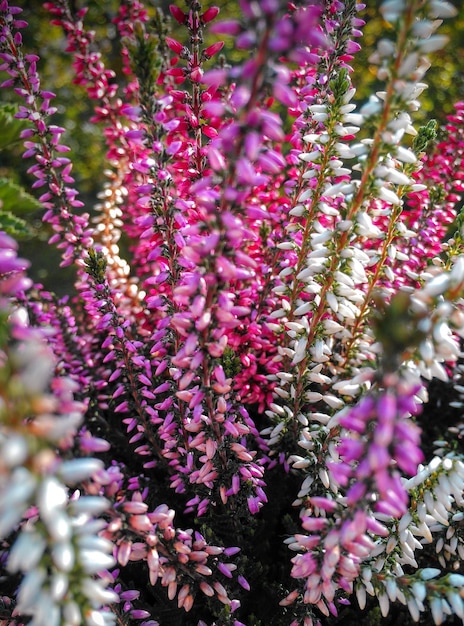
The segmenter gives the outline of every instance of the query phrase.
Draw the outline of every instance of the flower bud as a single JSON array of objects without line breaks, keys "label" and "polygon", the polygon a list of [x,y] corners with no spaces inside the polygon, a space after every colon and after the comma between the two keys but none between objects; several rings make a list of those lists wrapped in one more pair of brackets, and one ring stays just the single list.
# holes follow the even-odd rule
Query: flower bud
[{"label": "flower bud", "polygon": [[213,6],[209,8],[201,15],[201,19],[204,24],[205,24],[211,21],[216,18],[220,11],[219,7],[215,6]]},{"label": "flower bud", "polygon": [[224,42],[223,41],[219,41],[211,45],[204,50],[203,51],[203,56],[207,59],[209,59],[223,48],[224,44]]},{"label": "flower bud", "polygon": [[186,23],[187,17],[187,16],[180,8],[175,5],[171,4],[169,8],[171,14],[178,23],[182,25]]},{"label": "flower bud", "polygon": [[182,44],[176,40],[170,37],[166,37],[165,39],[167,46],[177,54],[181,54],[183,52],[183,48],[184,48]]}]

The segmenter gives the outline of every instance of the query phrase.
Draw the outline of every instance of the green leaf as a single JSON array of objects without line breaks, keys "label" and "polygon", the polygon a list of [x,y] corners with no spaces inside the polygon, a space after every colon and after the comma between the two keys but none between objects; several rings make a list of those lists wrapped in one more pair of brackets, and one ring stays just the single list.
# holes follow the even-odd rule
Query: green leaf
[{"label": "green leaf", "polygon": [[88,256],[85,262],[85,266],[86,271],[94,280],[98,284],[104,284],[106,279],[105,275],[107,264],[107,262],[102,252],[97,250],[91,247],[88,252]]},{"label": "green leaf", "polygon": [[11,104],[0,104],[0,151],[10,146],[15,142],[19,141],[21,131],[29,126],[28,121],[17,119],[14,116],[17,111],[17,107]]},{"label": "green leaf", "polygon": [[24,188],[8,179],[4,178],[0,178],[0,210],[9,212],[18,213],[40,210],[43,206],[36,198],[25,191]]},{"label": "green leaf", "polygon": [[416,155],[420,156],[421,154],[426,152],[430,150],[436,140],[437,134],[438,124],[436,120],[432,119],[425,125],[420,127],[418,133],[414,138],[412,148]]},{"label": "green leaf", "polygon": [[32,230],[28,224],[22,219],[15,216],[9,212],[0,212],[0,231],[4,231],[8,234],[16,238],[23,236],[29,236],[32,234]]}]

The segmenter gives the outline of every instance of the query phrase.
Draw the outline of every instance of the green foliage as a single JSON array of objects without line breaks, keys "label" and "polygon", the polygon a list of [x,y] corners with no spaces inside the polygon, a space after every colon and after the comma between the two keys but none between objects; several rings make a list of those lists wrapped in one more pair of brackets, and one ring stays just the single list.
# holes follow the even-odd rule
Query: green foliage
[{"label": "green foliage", "polygon": [[417,136],[414,138],[412,147],[414,152],[418,155],[428,151],[434,144],[436,140],[438,128],[438,124],[436,120],[432,118],[426,125],[421,127],[418,132]]},{"label": "green foliage", "polygon": [[5,103],[0,104],[0,150],[4,150],[20,140],[20,132],[24,129],[28,127],[28,123],[26,121],[17,119],[13,116],[17,113],[17,107],[11,104]]},{"label": "green foliage", "polygon": [[[8,314],[3,310],[0,314],[0,346],[4,351],[10,338],[11,330],[8,321]],[[9,374],[6,364],[0,369],[0,381],[1,381],[2,376],[8,376]]]},{"label": "green foliage", "polygon": [[27,236],[31,234],[31,230],[27,223],[22,219],[17,217],[11,213],[2,211],[0,213],[0,230],[4,231],[10,235],[14,236],[15,238],[19,238],[22,236]]},{"label": "green foliage", "polygon": [[374,298],[375,306],[372,313],[372,319],[373,331],[378,342],[382,344],[384,355],[384,367],[386,371],[395,372],[398,368],[398,357],[406,351],[417,346],[424,340],[426,333],[421,323],[424,313],[412,310],[410,294],[400,291],[391,298],[388,306],[381,294],[375,294]]},{"label": "green foliage", "polygon": [[107,264],[106,260],[102,252],[98,251],[93,248],[90,248],[88,256],[85,262],[86,267],[86,271],[94,280],[96,284],[104,284],[106,279],[105,275]]},{"label": "green foliage", "polygon": [[227,346],[224,351],[222,358],[222,366],[224,370],[225,374],[227,378],[236,376],[241,370],[241,362],[239,356],[236,355],[233,349]]},{"label": "green foliage", "polygon": [[[16,237],[30,235],[32,231],[24,219],[20,218],[17,214],[39,210],[41,206],[40,202],[33,196],[26,192],[22,186],[13,182],[12,177],[0,177],[0,229]],[[28,126],[27,122],[14,118],[17,108],[14,104],[0,104],[0,150],[7,154],[20,140],[20,132]]]},{"label": "green foliage", "polygon": [[3,212],[8,212],[21,213],[39,210],[43,207],[35,197],[30,194],[21,186],[6,178],[0,178],[0,207]]},{"label": "green foliage", "polygon": [[129,50],[131,66],[140,83],[141,93],[141,99],[147,98],[147,90],[151,90],[149,95],[152,95],[155,88],[156,81],[162,66],[163,54],[165,46],[164,39],[167,33],[166,21],[161,13],[157,12],[152,22],[154,33],[151,32],[147,35],[141,24],[136,24],[134,28],[135,40],[134,44],[129,41],[125,42]]}]

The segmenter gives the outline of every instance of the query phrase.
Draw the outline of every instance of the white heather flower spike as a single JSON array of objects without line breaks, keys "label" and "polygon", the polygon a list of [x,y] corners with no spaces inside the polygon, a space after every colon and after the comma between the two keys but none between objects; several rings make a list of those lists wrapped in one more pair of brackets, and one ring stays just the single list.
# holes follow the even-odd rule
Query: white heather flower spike
[{"label": "white heather flower spike", "polygon": [[399,18],[402,13],[405,9],[405,4],[403,0],[387,0],[381,4],[380,10],[385,20],[392,23],[396,22]]},{"label": "white heather flower spike", "polygon": [[442,0],[431,0],[428,4],[429,13],[431,18],[448,18],[455,17],[458,12],[455,6],[449,2]]},{"label": "white heather flower spike", "polygon": [[449,37],[442,35],[433,35],[419,44],[418,47],[421,53],[425,54],[437,51],[445,47],[449,40]]},{"label": "white heather flower spike", "polygon": [[[92,514],[100,514],[108,508],[110,502],[98,496],[80,496],[77,491],[70,502],[68,486],[86,480],[103,469],[103,462],[92,458],[77,458],[65,461],[60,458],[57,443],[66,438],[72,439],[82,419],[84,405],[71,401],[75,383],[64,378],[56,379],[50,384],[52,371],[43,341],[39,337],[29,340],[25,350],[20,344],[11,353],[11,362],[7,365],[15,375],[12,380],[15,390],[9,401],[18,403],[12,414],[25,413],[20,429],[15,433],[15,424],[3,419],[0,429],[0,451],[5,450],[6,454],[0,456],[0,536],[8,536],[16,525],[16,537],[12,545],[7,562],[8,571],[24,575],[18,591],[16,609],[19,615],[30,616],[36,626],[58,626],[63,622],[76,625],[82,622],[80,611],[66,610],[68,606],[77,606],[87,599],[93,610],[109,626],[114,623],[113,614],[109,613],[103,618],[102,607],[117,600],[117,594],[107,588],[107,581],[92,581],[100,590],[99,598],[95,598],[95,592],[89,595],[88,579],[82,571],[86,568],[94,573],[110,567],[114,564],[112,543],[97,536],[106,524],[103,520],[93,520]],[[23,514],[34,506],[35,514],[20,524]],[[38,368],[42,375],[30,385],[30,378]],[[46,395],[48,384],[56,389],[57,396]],[[69,411],[60,413],[61,405]],[[72,619],[66,617],[70,611]]]}]

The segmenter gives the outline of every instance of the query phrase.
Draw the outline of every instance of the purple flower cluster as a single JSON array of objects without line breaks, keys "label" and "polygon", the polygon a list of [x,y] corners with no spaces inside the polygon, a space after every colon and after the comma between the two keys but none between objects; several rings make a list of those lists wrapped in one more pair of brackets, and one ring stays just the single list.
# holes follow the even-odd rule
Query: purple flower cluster
[{"label": "purple flower cluster", "polygon": [[19,107],[17,117],[31,122],[31,128],[24,130],[21,134],[26,150],[24,154],[25,159],[33,157],[36,163],[27,170],[36,180],[32,185],[33,189],[47,187],[39,199],[47,210],[43,219],[51,225],[55,233],[50,239],[50,243],[56,243],[63,252],[63,266],[75,261],[87,247],[93,244],[87,221],[89,216],[85,214],[77,215],[74,211],[82,207],[82,203],[77,197],[77,190],[72,187],[74,180],[71,174],[72,164],[69,158],[62,155],[70,149],[60,141],[65,128],[48,123],[48,118],[56,112],[56,108],[50,102],[56,97],[53,93],[42,89],[37,69],[38,56],[34,54],[22,54],[22,37],[20,32],[27,24],[17,16],[23,11],[17,7],[10,7],[6,0],[0,4],[0,39],[2,64],[0,70],[4,71],[11,77],[2,83],[2,87],[13,87],[15,92],[23,99],[24,104]]},{"label": "purple flower cluster", "polygon": [[30,279],[26,277],[25,272],[29,266],[29,262],[17,256],[17,252],[18,246],[15,240],[13,239],[4,232],[0,232],[0,292],[3,298],[1,302],[4,309],[8,302],[8,297],[15,296],[22,292],[26,291],[31,285]]},{"label": "purple flower cluster", "polygon": [[[301,515],[301,525],[309,534],[296,534],[289,547],[302,553],[293,558],[292,577],[305,580],[303,602],[317,605],[323,613],[338,615],[334,600],[339,589],[349,592],[353,592],[353,582],[359,577],[362,564],[374,551],[373,536],[385,536],[389,531],[379,522],[378,515],[399,520],[408,510],[409,497],[399,471],[414,475],[423,456],[419,446],[419,429],[411,420],[411,416],[417,413],[418,405],[415,396],[417,389],[389,374],[386,388],[364,397],[354,406],[341,411],[331,426],[342,429],[337,447],[332,453],[333,459],[326,464],[335,493],[342,487],[345,494],[343,498],[313,496],[308,498],[308,507]],[[287,602],[295,601],[299,594],[295,593]]]},{"label": "purple flower cluster", "polygon": [[423,453],[419,447],[420,439],[420,432],[416,424],[408,418],[417,413],[419,406],[414,397],[420,389],[410,387],[404,382],[391,381],[388,387],[379,393],[378,397],[366,396],[357,404],[337,419],[343,430],[337,450],[342,462],[329,465],[329,469],[335,481],[343,486],[351,485],[346,494],[347,504],[352,507],[375,494],[374,510],[398,518],[405,513],[408,503],[405,490],[401,483],[399,471],[409,475],[414,475],[418,465],[423,459]]}]

